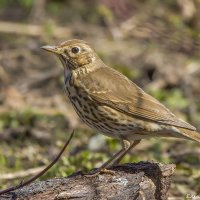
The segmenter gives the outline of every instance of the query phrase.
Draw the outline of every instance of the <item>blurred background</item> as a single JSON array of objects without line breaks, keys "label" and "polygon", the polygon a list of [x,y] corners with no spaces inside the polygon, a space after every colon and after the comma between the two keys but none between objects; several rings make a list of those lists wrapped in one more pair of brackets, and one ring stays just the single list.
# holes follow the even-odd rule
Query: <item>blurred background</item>
[{"label": "blurred background", "polygon": [[[66,176],[78,170],[86,171],[94,167],[98,167],[104,162],[115,152],[120,149],[120,142],[100,135],[81,123],[64,93],[63,78],[63,71],[60,61],[52,55],[40,49],[43,44],[55,45],[65,40],[74,38],[86,40],[92,45],[105,63],[120,71],[149,93],[159,100],[169,108],[178,116],[186,120],[200,129],[200,10],[200,0],[194,0],[78,0],[74,1],[66,0],[0,0],[0,188],[4,188],[17,183],[35,173],[39,171],[52,160],[59,151],[73,129],[77,132],[64,156],[41,180],[58,176]],[[200,193],[200,145],[194,142],[177,139],[152,139],[144,140],[128,155],[124,158],[123,162],[135,162],[151,160],[158,162],[175,163],[177,167],[170,191],[170,197],[185,197],[187,193],[196,194]]]}]

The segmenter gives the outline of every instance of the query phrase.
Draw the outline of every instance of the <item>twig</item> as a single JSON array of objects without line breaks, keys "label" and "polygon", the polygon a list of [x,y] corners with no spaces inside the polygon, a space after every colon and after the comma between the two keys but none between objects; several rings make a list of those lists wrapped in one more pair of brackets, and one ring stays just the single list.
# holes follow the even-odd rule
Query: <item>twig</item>
[{"label": "twig", "polygon": [[70,136],[69,138],[63,147],[60,152],[56,157],[47,167],[37,174],[31,178],[24,182],[21,182],[19,185],[10,187],[6,189],[2,190],[0,190],[0,195],[4,194],[8,192],[10,192],[23,187],[31,183],[36,180],[36,179],[40,177],[52,167],[58,160],[70,142],[74,134],[74,131],[73,131]]},{"label": "twig", "polygon": [[18,171],[13,173],[1,174],[0,175],[1,180],[11,180],[19,178],[25,178],[23,177],[31,176],[39,172],[44,169],[44,166],[40,167],[38,167],[29,169],[25,171],[24,170],[22,171]]},{"label": "twig", "polygon": [[[15,34],[19,34],[31,36],[42,36],[45,32],[45,26],[38,25],[24,24],[20,23],[8,22],[0,21],[0,32],[11,33]],[[72,34],[71,30],[67,28],[57,27],[53,27],[52,31],[52,35],[56,37],[62,38],[64,37],[68,37],[72,35]]]},{"label": "twig", "polygon": [[87,25],[87,29],[83,29],[81,24],[72,25],[72,27],[71,28],[58,26],[57,24],[49,24],[45,23],[41,25],[29,24],[13,22],[9,22],[3,21],[0,20],[0,33],[14,34],[21,35],[25,35],[31,37],[31,36],[36,37],[44,37],[49,36],[57,38],[64,39],[72,37],[77,32],[84,35],[88,37],[95,36],[96,31],[97,32],[104,37],[105,33],[102,29],[97,26],[93,26]]}]

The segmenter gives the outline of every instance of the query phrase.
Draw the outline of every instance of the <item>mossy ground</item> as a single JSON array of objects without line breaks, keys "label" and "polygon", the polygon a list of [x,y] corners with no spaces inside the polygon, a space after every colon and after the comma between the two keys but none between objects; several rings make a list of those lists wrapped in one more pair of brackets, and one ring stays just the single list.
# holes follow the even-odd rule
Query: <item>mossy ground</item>
[{"label": "mossy ground", "polygon": [[[57,176],[67,176],[74,172],[81,170],[86,171],[99,166],[104,162],[115,152],[120,149],[120,143],[116,140],[103,136],[99,138],[96,132],[83,125],[77,117],[65,96],[63,88],[63,72],[57,59],[42,51],[39,47],[45,44],[57,44],[65,39],[78,38],[88,40],[106,63],[120,71],[168,107],[178,116],[186,120],[199,128],[200,114],[200,66],[200,39],[199,35],[200,25],[199,20],[200,1],[192,1],[195,5],[196,10],[190,18],[186,19],[182,7],[175,1],[167,0],[163,1],[159,0],[133,1],[123,1],[129,4],[126,14],[122,11],[110,10],[109,1],[105,5],[100,1],[60,1],[48,1],[44,7],[44,15],[41,21],[35,21],[37,14],[32,12],[34,4],[34,0],[27,0],[7,1],[0,1],[0,16],[1,20],[30,24],[39,24],[44,30],[44,34],[39,37],[28,36],[16,34],[0,33],[0,163],[0,189],[19,183],[20,179],[8,180],[2,180],[1,175],[17,172],[46,165],[52,160],[59,151],[73,129],[75,129],[75,136],[59,162],[39,179],[43,180]],[[128,155],[121,162],[135,162],[151,160],[166,163],[175,163],[177,166],[169,196],[184,197],[189,193],[197,195],[200,191],[200,158],[199,153],[200,145],[191,141],[173,139],[153,138],[149,140],[144,140]],[[67,27],[72,33],[57,39],[53,34],[57,26]]]}]

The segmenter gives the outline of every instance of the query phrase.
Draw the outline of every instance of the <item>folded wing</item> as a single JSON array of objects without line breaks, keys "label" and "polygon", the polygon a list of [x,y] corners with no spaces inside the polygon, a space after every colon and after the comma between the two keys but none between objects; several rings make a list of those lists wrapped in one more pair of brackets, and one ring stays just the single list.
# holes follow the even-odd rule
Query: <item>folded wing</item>
[{"label": "folded wing", "polygon": [[113,69],[108,67],[104,67],[97,70],[88,74],[86,79],[84,79],[82,83],[92,99],[100,103],[111,107],[123,113],[136,117],[165,124],[188,129],[191,130],[196,130],[196,128],[189,124],[179,119],[157,100],[151,96],[147,94],[140,88],[123,75]]}]

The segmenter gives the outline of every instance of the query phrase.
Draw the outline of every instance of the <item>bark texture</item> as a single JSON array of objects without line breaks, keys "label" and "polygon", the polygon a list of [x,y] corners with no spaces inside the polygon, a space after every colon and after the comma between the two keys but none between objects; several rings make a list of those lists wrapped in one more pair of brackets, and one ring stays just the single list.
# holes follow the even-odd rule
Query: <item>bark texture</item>
[{"label": "bark texture", "polygon": [[113,174],[103,173],[94,177],[89,178],[84,176],[80,173],[76,173],[68,177],[60,178],[56,178],[44,181],[35,182],[27,186],[12,192],[6,194],[1,196],[0,197],[1,200],[20,200],[24,199],[37,200],[43,199],[41,200],[62,200],[66,199],[75,200],[141,200],[145,199],[150,200],[167,200],[167,192],[169,188],[172,175],[175,169],[175,164],[170,164],[166,165],[158,163],[141,162],[136,164],[126,164],[114,167],[112,169],[115,173]]}]

